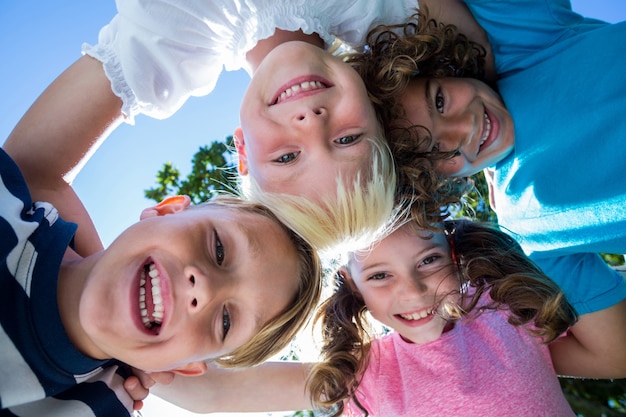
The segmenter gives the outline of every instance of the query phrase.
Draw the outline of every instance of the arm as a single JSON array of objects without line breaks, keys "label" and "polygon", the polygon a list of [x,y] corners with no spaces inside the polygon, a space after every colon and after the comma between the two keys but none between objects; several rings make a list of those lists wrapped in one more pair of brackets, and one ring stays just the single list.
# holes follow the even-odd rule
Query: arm
[{"label": "arm", "polygon": [[151,390],[156,395],[179,406],[196,413],[226,412],[275,411],[306,410],[312,407],[305,385],[308,372],[310,365],[297,362],[268,362],[257,367],[242,369],[223,369],[212,366],[204,375],[197,377],[184,377],[177,374],[171,384],[167,385],[156,384]]},{"label": "arm", "polygon": [[92,221],[70,185],[73,171],[77,171],[113,128],[121,122],[120,99],[113,94],[100,62],[88,57],[82,57],[55,80],[36,101],[18,123],[3,146],[22,170],[34,201],[49,201],[57,208],[65,220],[76,222],[79,226],[76,238],[76,249],[83,256],[93,253],[103,248]]},{"label": "arm", "polygon": [[626,314],[626,299],[606,309],[597,312],[581,315],[578,322],[562,337],[549,345],[552,360],[557,374],[567,376],[576,376],[594,378],[626,378]]}]

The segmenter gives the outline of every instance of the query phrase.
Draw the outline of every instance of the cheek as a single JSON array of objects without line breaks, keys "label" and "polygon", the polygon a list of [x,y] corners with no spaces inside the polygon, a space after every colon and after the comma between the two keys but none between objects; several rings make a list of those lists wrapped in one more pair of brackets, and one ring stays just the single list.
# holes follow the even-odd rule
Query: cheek
[{"label": "cheek", "polygon": [[451,160],[445,160],[436,162],[435,167],[436,172],[441,175],[448,176],[454,176],[460,173],[464,169],[465,163],[459,156]]},{"label": "cheek", "polygon": [[383,317],[386,309],[383,300],[387,299],[381,294],[374,294],[370,293],[363,296],[364,301],[367,307],[367,309],[374,318],[380,321]]},{"label": "cheek", "polygon": [[244,130],[244,136],[246,157],[249,171],[252,173],[259,170],[263,162],[269,159],[269,149],[278,147],[279,143],[269,135],[259,134],[259,131],[270,131],[269,128],[260,128],[259,126],[255,126],[255,128],[245,127]]}]

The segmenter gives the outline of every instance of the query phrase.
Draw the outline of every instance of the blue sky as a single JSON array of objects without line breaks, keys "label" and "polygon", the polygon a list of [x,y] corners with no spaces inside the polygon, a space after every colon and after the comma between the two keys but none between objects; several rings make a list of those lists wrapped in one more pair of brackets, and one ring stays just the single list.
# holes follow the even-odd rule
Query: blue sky
[{"label": "blue sky", "polygon": [[[249,80],[243,71],[223,73],[213,93],[207,97],[191,99],[177,114],[167,120],[157,121],[139,115],[134,126],[123,125],[112,133],[74,181],[74,187],[92,216],[105,245],[109,244],[119,233],[137,220],[141,210],[152,203],[143,197],[143,190],[154,185],[155,175],[165,161],[170,161],[185,174],[189,171],[191,157],[200,146],[228,136],[238,124],[239,104]],[[0,67],[0,87],[3,97],[0,101],[0,142],[6,138],[19,119],[42,91],[66,68],[79,57],[82,42],[96,43],[98,30],[116,13],[113,0],[86,1],[48,0],[3,1],[0,7],[0,52],[3,63]],[[626,20],[626,2],[622,0],[572,0],[573,8],[584,14],[615,22]],[[150,401],[143,414],[147,416],[164,415],[163,404]],[[166,415],[174,415],[174,411],[169,411]]]}]

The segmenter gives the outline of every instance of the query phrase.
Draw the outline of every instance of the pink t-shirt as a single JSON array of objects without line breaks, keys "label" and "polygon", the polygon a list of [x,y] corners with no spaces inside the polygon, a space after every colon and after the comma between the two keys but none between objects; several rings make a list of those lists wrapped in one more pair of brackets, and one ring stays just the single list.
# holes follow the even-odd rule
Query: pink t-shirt
[{"label": "pink t-shirt", "polygon": [[[372,342],[370,361],[357,392],[357,397],[372,417],[430,416],[481,416],[550,417],[575,416],[562,392],[547,347],[521,327],[511,326],[507,321],[507,311],[487,311],[475,319],[458,321],[454,328],[433,342],[422,344],[407,343],[396,332]],[[362,416],[361,412],[352,401],[346,407],[345,416]]]}]

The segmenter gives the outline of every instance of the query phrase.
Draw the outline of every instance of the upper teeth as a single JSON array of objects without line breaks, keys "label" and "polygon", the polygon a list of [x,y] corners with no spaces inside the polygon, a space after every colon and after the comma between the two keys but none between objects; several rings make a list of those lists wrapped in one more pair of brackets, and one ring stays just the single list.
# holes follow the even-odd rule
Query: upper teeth
[{"label": "upper teeth", "polygon": [[318,81],[306,81],[301,83],[293,85],[282,92],[276,102],[277,103],[300,92],[305,91],[309,91],[318,89],[325,88],[324,84]]},{"label": "upper teeth", "polygon": [[486,112],[484,114],[485,128],[482,135],[479,146],[482,146],[489,136],[491,129],[491,121]]},{"label": "upper teeth", "polygon": [[[151,263],[144,267],[141,273],[139,293],[139,306],[142,322],[146,328],[151,328],[162,323],[164,308],[161,293],[161,281],[158,270],[155,267],[153,263]],[[150,279],[151,287],[151,296],[153,307],[152,318],[149,314],[146,303],[146,286],[147,279]]]},{"label": "upper teeth", "polygon": [[410,320],[414,320],[423,319],[429,316],[430,315],[434,314],[434,309],[430,309],[432,310],[423,310],[421,311],[408,314],[400,314],[400,315],[403,319]]}]

